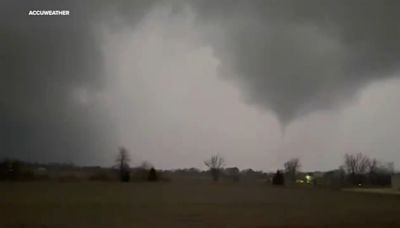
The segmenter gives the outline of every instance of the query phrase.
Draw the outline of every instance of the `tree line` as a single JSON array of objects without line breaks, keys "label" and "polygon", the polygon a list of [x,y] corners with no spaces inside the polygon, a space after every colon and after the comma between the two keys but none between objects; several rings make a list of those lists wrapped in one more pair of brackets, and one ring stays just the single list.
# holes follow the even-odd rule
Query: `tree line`
[{"label": "tree line", "polygon": [[[43,167],[51,169],[53,173],[61,172],[64,170],[74,173],[81,173],[84,171],[91,174],[87,179],[94,180],[111,180],[116,179],[109,174],[115,173],[115,176],[122,182],[128,182],[134,180],[154,181],[167,180],[167,175],[184,176],[194,177],[192,176],[204,177],[208,176],[215,182],[221,181],[221,177],[237,182],[243,177],[246,179],[263,179],[275,185],[283,185],[301,183],[315,184],[327,182],[331,185],[333,181],[338,185],[370,185],[381,186],[390,185],[391,175],[394,174],[394,163],[385,163],[369,157],[361,153],[345,154],[343,163],[337,170],[325,172],[319,177],[313,172],[306,174],[301,171],[301,163],[299,158],[293,158],[286,161],[283,165],[283,169],[279,169],[274,173],[267,173],[250,169],[242,170],[236,167],[225,167],[226,163],[224,157],[220,155],[213,155],[203,162],[208,171],[201,171],[195,168],[166,171],[157,170],[153,165],[148,162],[143,162],[139,167],[130,167],[130,158],[128,150],[124,147],[120,147],[116,156],[115,163],[111,168],[91,167],[76,167],[72,164],[48,164],[44,166],[26,163],[20,161],[7,159],[0,163],[0,180],[19,180],[46,179],[44,173],[39,170]],[[64,177],[65,180],[74,179],[70,177]],[[34,173],[32,167],[36,167]],[[307,180],[303,180],[306,176]]]},{"label": "tree line", "polygon": [[[299,179],[301,165],[299,157],[290,159],[283,164],[283,170],[278,170],[271,176],[271,183],[275,185],[283,185],[288,182],[293,184],[298,183],[307,183],[316,185],[319,180],[323,182],[329,179],[330,181],[342,186],[349,185],[361,186],[365,185],[374,186],[387,186],[391,184],[391,176],[395,173],[393,161],[385,163],[369,157],[361,153],[356,153],[352,154],[345,154],[344,159],[344,163],[340,166],[338,170],[327,172],[321,176],[316,177],[312,171],[309,175],[303,175],[306,180]],[[225,165],[225,159],[218,155],[214,155],[203,163],[208,167],[210,175],[214,181],[218,181]],[[228,173],[239,173],[239,169],[233,169],[229,168]],[[235,179],[238,180],[239,176]]]}]

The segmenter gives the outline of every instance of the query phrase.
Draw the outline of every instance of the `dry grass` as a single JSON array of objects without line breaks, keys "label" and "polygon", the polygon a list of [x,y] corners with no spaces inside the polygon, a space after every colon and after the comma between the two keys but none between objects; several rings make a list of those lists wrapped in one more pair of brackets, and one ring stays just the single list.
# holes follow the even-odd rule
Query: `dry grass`
[{"label": "dry grass", "polygon": [[36,182],[38,183],[0,183],[0,227],[400,227],[400,197],[394,195],[368,194],[310,189],[276,188],[265,184],[223,183],[216,184],[210,183],[180,183],[176,182],[164,183],[102,183],[98,182],[64,183]]}]

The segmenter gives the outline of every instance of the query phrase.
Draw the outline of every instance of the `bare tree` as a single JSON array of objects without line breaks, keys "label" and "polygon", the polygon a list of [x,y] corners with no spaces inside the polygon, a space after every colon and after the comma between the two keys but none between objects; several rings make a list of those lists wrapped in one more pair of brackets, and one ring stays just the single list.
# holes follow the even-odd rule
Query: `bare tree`
[{"label": "bare tree", "polygon": [[369,161],[368,164],[368,172],[371,176],[372,173],[372,175],[378,172],[378,165],[379,165],[377,160],[375,159],[373,159]]},{"label": "bare tree", "polygon": [[221,170],[225,164],[224,158],[218,155],[214,155],[208,160],[204,161],[204,163],[209,169],[214,181],[218,181],[219,179],[220,174]]},{"label": "bare tree", "polygon": [[381,186],[387,186],[391,184],[391,177],[394,171],[394,164],[390,162],[391,163],[384,163],[380,162],[375,159],[372,159],[369,165],[368,176],[368,182],[370,185]]},{"label": "bare tree", "polygon": [[377,167],[377,162],[378,161],[369,159],[369,158],[361,153],[358,153],[354,154],[346,154],[345,157],[345,168],[348,174],[350,175],[351,181],[354,184],[360,184],[364,182],[365,180],[365,174],[367,174],[367,172],[375,171]]},{"label": "bare tree", "polygon": [[375,185],[384,186],[390,185],[390,178],[394,171],[393,163],[383,163],[375,159],[371,159],[367,156],[360,153],[354,154],[345,154],[345,162],[344,166],[346,171],[349,176],[351,182],[358,185],[367,183],[371,185]]},{"label": "bare tree", "polygon": [[376,160],[371,161],[369,158],[361,153],[357,153],[355,154],[346,154],[345,157],[345,168],[348,173],[352,175],[363,174],[364,174],[369,170],[376,168],[377,163]]},{"label": "bare tree", "polygon": [[295,180],[297,172],[298,172],[301,166],[299,158],[293,158],[284,163],[284,165],[285,171],[288,176],[291,180]]},{"label": "bare tree", "polygon": [[120,179],[120,180],[124,182],[128,182],[130,178],[129,168],[129,164],[130,160],[129,154],[126,148],[120,146],[116,161],[117,164],[116,165],[118,168]]}]

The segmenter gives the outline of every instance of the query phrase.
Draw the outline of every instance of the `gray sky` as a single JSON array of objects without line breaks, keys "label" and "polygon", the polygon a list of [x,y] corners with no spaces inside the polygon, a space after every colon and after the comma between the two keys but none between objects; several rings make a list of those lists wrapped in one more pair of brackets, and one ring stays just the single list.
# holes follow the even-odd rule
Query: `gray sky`
[{"label": "gray sky", "polygon": [[[106,165],[112,165],[118,146],[125,146],[130,151],[134,165],[146,159],[159,168],[203,167],[202,161],[212,154],[219,154],[225,157],[228,166],[268,170],[280,168],[286,159],[300,157],[304,170],[330,170],[342,165],[344,153],[361,152],[383,161],[399,163],[400,101],[400,29],[398,25],[400,2],[396,1],[210,1],[121,1],[110,3],[106,1],[72,1],[64,2],[50,1],[27,2],[3,1],[0,5],[0,156],[36,161],[57,161]],[[33,9],[66,9],[71,11],[71,16],[27,16],[28,11]]]}]

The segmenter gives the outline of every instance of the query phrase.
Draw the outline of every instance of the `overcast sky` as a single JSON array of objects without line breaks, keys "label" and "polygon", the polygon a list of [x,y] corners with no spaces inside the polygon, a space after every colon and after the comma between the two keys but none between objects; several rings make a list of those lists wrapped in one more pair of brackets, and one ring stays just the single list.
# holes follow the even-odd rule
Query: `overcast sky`
[{"label": "overcast sky", "polygon": [[[400,1],[392,0],[272,1],[179,0],[163,1],[51,1],[0,1],[0,158],[14,158],[42,162],[71,162],[84,165],[112,165],[120,145],[130,150],[133,166],[145,160],[162,169],[189,167],[205,168],[202,161],[215,153],[224,156],[228,165],[270,171],[281,167],[285,160],[295,157],[300,158],[303,170],[328,170],[337,168],[342,164],[344,154],[360,152],[385,162],[393,162],[400,167],[400,25]],[[29,10],[48,10],[70,10],[70,16],[28,16]]]}]

